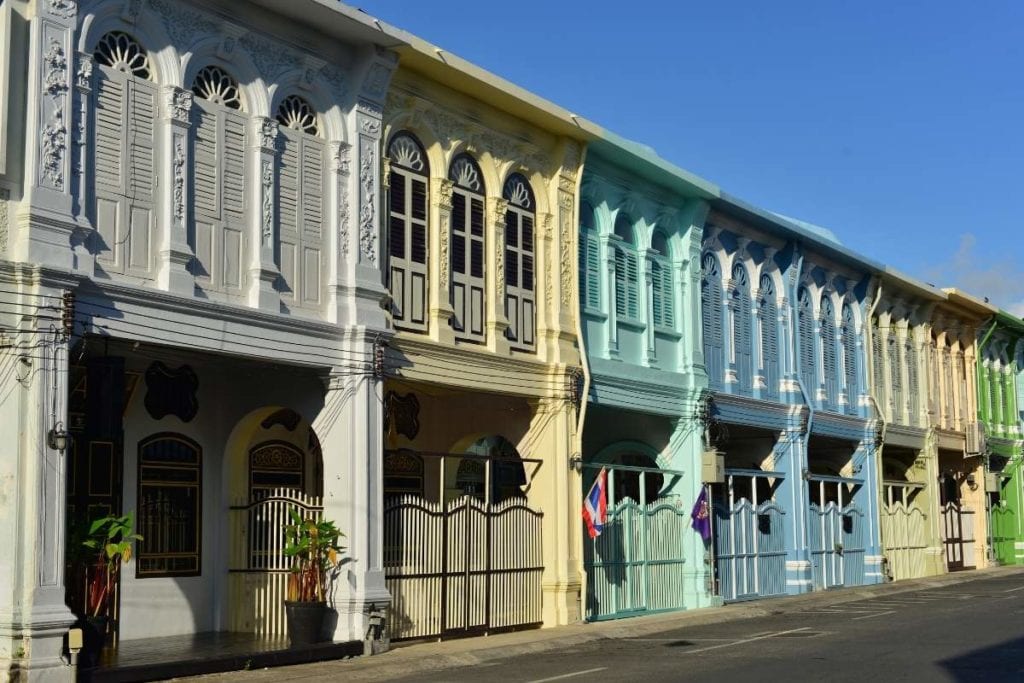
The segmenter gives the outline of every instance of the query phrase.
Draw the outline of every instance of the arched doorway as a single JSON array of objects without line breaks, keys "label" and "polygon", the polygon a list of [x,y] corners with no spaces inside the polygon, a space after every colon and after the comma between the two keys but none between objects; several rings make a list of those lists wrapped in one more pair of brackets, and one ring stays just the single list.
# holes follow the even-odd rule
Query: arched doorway
[{"label": "arched doorway", "polygon": [[286,635],[284,607],[290,559],[285,556],[285,525],[289,524],[291,511],[318,520],[322,515],[323,467],[320,443],[310,423],[294,410],[284,407],[268,407],[254,411],[238,422],[229,438],[225,453],[225,488],[230,504],[227,517],[228,563],[228,586],[225,609],[228,630],[273,637]]}]

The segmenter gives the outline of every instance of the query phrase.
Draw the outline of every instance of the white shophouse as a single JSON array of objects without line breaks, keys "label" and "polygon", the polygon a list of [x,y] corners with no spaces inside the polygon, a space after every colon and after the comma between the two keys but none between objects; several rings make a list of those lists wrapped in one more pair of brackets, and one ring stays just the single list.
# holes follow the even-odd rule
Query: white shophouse
[{"label": "white shophouse", "polygon": [[337,585],[335,640],[363,640],[373,613],[387,607],[380,534],[381,391],[374,367],[375,345],[388,335],[378,247],[381,111],[396,60],[390,39],[364,14],[329,0],[207,0],[4,0],[0,8],[0,451],[0,665],[33,680],[68,677],[70,670],[61,659],[62,639],[71,623],[76,578],[65,574],[65,543],[73,523],[109,511],[133,511],[144,539],[123,574],[114,621],[119,641],[218,631],[281,634],[284,574],[274,571],[273,534],[251,512],[275,492],[322,511],[345,531],[351,560]]}]

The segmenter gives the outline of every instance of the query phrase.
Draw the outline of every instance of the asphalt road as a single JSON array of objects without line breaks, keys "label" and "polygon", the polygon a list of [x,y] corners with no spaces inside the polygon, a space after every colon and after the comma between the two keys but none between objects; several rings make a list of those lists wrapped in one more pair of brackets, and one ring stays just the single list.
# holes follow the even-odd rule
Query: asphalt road
[{"label": "asphalt road", "polygon": [[1017,575],[984,579],[942,588],[900,593],[827,607],[808,606],[806,610],[707,626],[691,626],[649,636],[597,641],[565,649],[432,672],[423,672],[392,680],[424,682],[476,682],[526,683],[591,681],[606,683],[621,681],[652,683],[663,681],[852,681],[877,683],[892,681],[1024,681],[1024,577]]}]

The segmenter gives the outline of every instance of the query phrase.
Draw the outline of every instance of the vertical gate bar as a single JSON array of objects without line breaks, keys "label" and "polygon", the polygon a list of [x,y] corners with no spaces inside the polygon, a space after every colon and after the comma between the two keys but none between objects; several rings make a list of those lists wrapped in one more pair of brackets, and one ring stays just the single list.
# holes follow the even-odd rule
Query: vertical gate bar
[{"label": "vertical gate bar", "polygon": [[734,475],[728,475],[728,491],[730,538],[730,555],[732,594],[732,598],[736,599],[738,595],[737,574],[738,576],[736,553],[736,517],[734,487]]},{"label": "vertical gate bar", "polygon": [[[608,490],[606,494],[606,515],[605,526],[609,532],[612,528],[612,518],[616,515],[615,508],[615,474],[616,470],[613,466],[608,466],[607,471]],[[612,614],[617,614],[619,611],[621,599],[620,593],[623,582],[621,580],[617,582],[613,580],[610,592],[612,596]],[[621,564],[623,558],[619,557],[618,567],[614,561],[612,565],[618,571],[623,571]],[[619,532],[621,537],[621,526]]]},{"label": "vertical gate bar", "polygon": [[640,519],[641,523],[640,544],[640,559],[641,586],[644,604],[643,608],[647,610],[650,604],[647,560],[648,554],[647,550],[648,534],[646,492],[646,470],[642,470],[639,477],[640,489],[639,493],[640,497]]},{"label": "vertical gate bar", "polygon": [[752,529],[754,580],[754,593],[760,595],[759,551],[760,529],[758,514],[758,498],[757,491],[758,477],[751,477],[751,490],[754,528]]},{"label": "vertical gate bar", "polygon": [[491,622],[491,595],[492,565],[491,558],[493,537],[492,536],[492,529],[494,509],[494,504],[491,494],[492,479],[493,475],[492,468],[492,460],[487,460],[485,468],[485,478],[487,489],[486,498],[488,502],[485,507],[486,542],[485,549],[485,568],[484,581],[485,585],[484,622],[485,631],[489,631]]},{"label": "vertical gate bar", "polygon": [[440,636],[448,631],[448,586],[449,574],[448,570],[449,512],[449,507],[445,499],[445,488],[446,462],[447,456],[443,455],[440,459],[440,496],[439,509],[442,521],[441,582],[441,605]]}]

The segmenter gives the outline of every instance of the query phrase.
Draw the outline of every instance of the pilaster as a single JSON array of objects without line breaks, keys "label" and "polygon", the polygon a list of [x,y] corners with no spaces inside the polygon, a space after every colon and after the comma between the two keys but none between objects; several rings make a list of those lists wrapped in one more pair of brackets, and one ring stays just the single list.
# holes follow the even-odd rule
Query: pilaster
[{"label": "pilaster", "polygon": [[[330,146],[331,172],[333,181],[331,185],[331,203],[334,209],[329,215],[333,217],[332,243],[330,264],[328,319],[338,325],[352,320],[353,311],[348,310],[345,294],[346,284],[346,274],[351,270],[351,256],[353,252],[351,241],[349,190],[351,179],[351,146],[346,142],[332,142]],[[386,171],[382,176],[382,182],[386,182],[390,177]]]},{"label": "pilaster", "polygon": [[355,112],[356,133],[353,151],[354,159],[358,172],[356,197],[358,204],[358,216],[352,262],[354,262],[354,323],[383,330],[386,326],[387,320],[383,306],[388,294],[383,285],[380,267],[379,233],[381,204],[380,181],[380,149],[382,125],[382,107],[371,100],[359,99]]},{"label": "pilaster", "polygon": [[441,177],[434,177],[430,179],[432,204],[431,211],[433,215],[429,224],[431,253],[437,254],[437,257],[428,259],[430,271],[429,311],[430,321],[429,327],[432,340],[449,346],[454,344],[454,333],[451,324],[454,311],[450,302],[450,247],[452,200],[454,184],[451,180]]},{"label": "pilaster", "polygon": [[161,134],[162,153],[157,157],[163,161],[161,177],[166,178],[169,182],[160,183],[159,190],[162,196],[160,222],[164,227],[161,233],[161,244],[158,255],[158,282],[161,289],[183,296],[193,296],[195,288],[194,276],[189,270],[194,254],[188,243],[187,227],[189,215],[190,197],[188,176],[190,167],[190,113],[193,102],[192,93],[173,86],[166,86],[162,92],[163,122]]},{"label": "pilaster", "polygon": [[21,232],[14,251],[14,259],[70,269],[74,264],[70,245],[73,232],[79,227],[74,218],[73,195],[76,185],[72,176],[72,155],[69,148],[76,117],[73,110],[71,80],[74,52],[74,31],[77,21],[77,2],[70,0],[51,0],[35,3],[35,15],[30,19],[29,66],[26,121],[24,197],[18,223]]},{"label": "pilaster", "polygon": [[255,117],[252,121],[251,138],[255,142],[250,150],[250,180],[250,189],[253,205],[259,209],[250,212],[252,224],[250,228],[250,272],[248,298],[250,306],[270,312],[280,312],[280,293],[274,288],[280,272],[275,262],[274,251],[277,235],[278,216],[277,211],[277,143],[279,128],[277,121],[266,117]]},{"label": "pilaster", "polygon": [[615,242],[617,238],[610,234],[603,234],[599,237],[604,267],[603,285],[605,289],[605,300],[607,304],[607,342],[609,359],[619,359],[617,312],[617,301],[615,285]]},{"label": "pilaster", "polygon": [[76,52],[75,100],[77,107],[77,122],[73,128],[72,143],[73,210],[75,223],[79,226],[72,234],[73,268],[91,276],[95,267],[95,257],[86,246],[86,241],[95,228],[88,217],[88,178],[93,177],[93,170],[88,151],[88,132],[90,128],[90,120],[93,85],[93,57],[90,53]]},{"label": "pilaster", "polygon": [[488,349],[493,353],[504,355],[509,354],[509,344],[506,333],[510,325],[505,312],[505,232],[506,228],[505,217],[509,202],[502,198],[488,197],[487,202],[487,212],[485,221],[490,220],[489,238],[485,242],[485,262],[494,266],[485,270],[486,280],[486,336]]},{"label": "pilaster", "polygon": [[806,468],[806,437],[800,429],[795,428],[782,431],[774,447],[775,469],[786,474],[780,482],[776,496],[786,513],[784,525],[784,537],[786,552],[786,591],[790,594],[799,594],[809,592],[813,589],[813,573],[807,541],[808,508],[807,497],[807,484],[804,476]]}]

